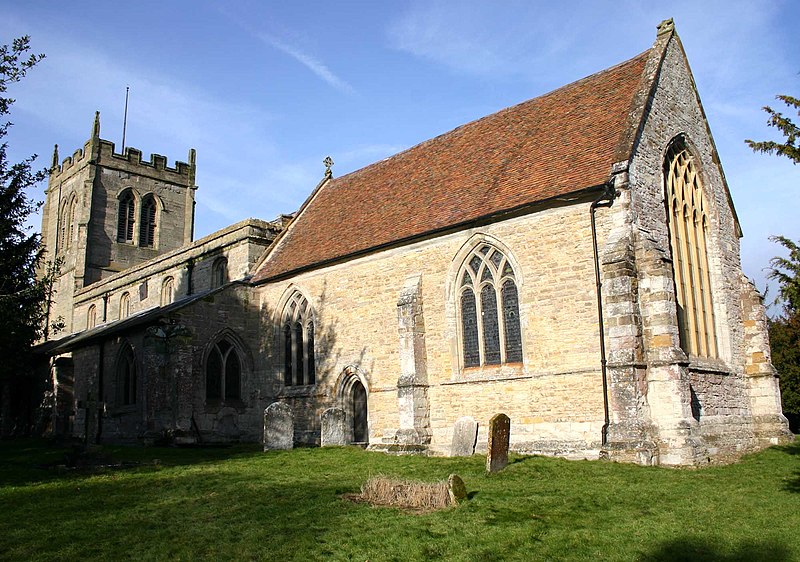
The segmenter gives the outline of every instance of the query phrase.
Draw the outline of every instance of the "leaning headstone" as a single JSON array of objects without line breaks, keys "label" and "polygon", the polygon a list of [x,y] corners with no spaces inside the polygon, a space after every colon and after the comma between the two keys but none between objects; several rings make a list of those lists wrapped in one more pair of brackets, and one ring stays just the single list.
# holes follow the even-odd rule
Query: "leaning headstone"
[{"label": "leaning headstone", "polygon": [[467,498],[467,493],[465,484],[459,476],[455,474],[451,474],[448,478],[448,491],[451,503],[453,504],[457,504]]},{"label": "leaning headstone", "polygon": [[451,456],[470,456],[474,454],[477,438],[478,424],[472,417],[466,416],[458,419],[455,423],[451,448]]},{"label": "leaning headstone", "polygon": [[344,410],[340,408],[329,408],[322,413],[321,420],[321,446],[335,446],[347,444],[347,437],[346,414]]},{"label": "leaning headstone", "polygon": [[264,450],[279,450],[292,449],[294,433],[292,410],[286,403],[276,402],[269,405],[264,412]]},{"label": "leaning headstone", "polygon": [[492,417],[489,423],[489,428],[488,447],[486,465],[486,470],[490,473],[497,472],[505,468],[508,463],[508,456],[510,437],[510,420],[507,415],[500,413]]}]

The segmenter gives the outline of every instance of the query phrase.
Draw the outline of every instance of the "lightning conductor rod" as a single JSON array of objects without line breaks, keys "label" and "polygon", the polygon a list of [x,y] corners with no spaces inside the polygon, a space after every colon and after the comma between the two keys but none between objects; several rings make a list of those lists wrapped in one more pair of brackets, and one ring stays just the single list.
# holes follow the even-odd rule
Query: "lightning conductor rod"
[{"label": "lightning conductor rod", "polygon": [[129,90],[129,86],[126,86],[125,106],[124,113],[123,130],[122,139],[122,143],[121,154],[122,152],[124,155],[125,147],[126,134],[127,120],[128,104]]}]

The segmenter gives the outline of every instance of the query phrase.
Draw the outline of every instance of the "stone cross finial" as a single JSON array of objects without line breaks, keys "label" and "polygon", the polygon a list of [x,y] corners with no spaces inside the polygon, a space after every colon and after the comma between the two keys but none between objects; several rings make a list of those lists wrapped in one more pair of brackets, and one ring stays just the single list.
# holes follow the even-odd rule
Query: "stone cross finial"
[{"label": "stone cross finial", "polygon": [[325,174],[327,176],[333,175],[332,174],[331,168],[334,163],[331,157],[329,156],[325,156],[327,157],[323,160],[323,164],[326,166]]},{"label": "stone cross finial", "polygon": [[662,21],[657,27],[657,35],[661,36],[660,35],[668,33],[674,32],[675,28],[673,19],[669,18]]}]

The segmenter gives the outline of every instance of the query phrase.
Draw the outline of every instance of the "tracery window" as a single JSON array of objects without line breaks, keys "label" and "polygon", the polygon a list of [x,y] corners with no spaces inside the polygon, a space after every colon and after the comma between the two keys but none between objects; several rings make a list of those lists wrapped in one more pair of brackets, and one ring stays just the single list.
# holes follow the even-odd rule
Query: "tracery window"
[{"label": "tracery window", "polygon": [[119,357],[117,364],[117,397],[119,405],[131,405],[136,403],[137,387],[137,372],[135,358],[133,350],[129,344],[126,344]]},{"label": "tracery window", "polygon": [[678,322],[681,347],[691,355],[706,357],[718,357],[718,352],[707,249],[708,211],[700,178],[692,156],[683,142],[677,141],[668,150],[664,166],[665,187],[668,211],[668,219],[678,314]]},{"label": "tracery window", "polygon": [[174,278],[171,276],[164,279],[161,290],[160,298],[160,302],[161,306],[165,306],[173,302],[174,298]]},{"label": "tracery window", "polygon": [[286,304],[282,318],[281,336],[283,341],[284,369],[284,385],[289,386],[315,384],[314,327],[313,314],[306,298],[300,292],[295,292]]},{"label": "tracery window", "polygon": [[130,295],[127,291],[120,297],[119,312],[119,318],[124,319],[130,315]]},{"label": "tracery window", "polygon": [[212,288],[216,288],[221,286],[228,282],[227,259],[224,257],[219,257],[214,262],[212,266]]},{"label": "tracery window", "polygon": [[87,329],[91,329],[96,327],[97,317],[96,306],[93,304],[88,307],[87,313]]},{"label": "tracery window", "polygon": [[223,338],[214,345],[208,356],[206,364],[206,400],[239,400],[241,396],[241,376],[242,368],[240,358],[235,346],[227,338]]},{"label": "tracery window", "polygon": [[153,247],[155,243],[156,215],[157,208],[154,196],[151,194],[144,197],[141,207],[141,217],[140,226],[139,245],[143,247]]},{"label": "tracery window", "polygon": [[74,195],[69,201],[64,203],[59,214],[59,225],[58,238],[56,246],[59,251],[63,251],[70,248],[75,226],[76,202]]},{"label": "tracery window", "polygon": [[458,302],[463,367],[473,367],[522,362],[522,341],[519,314],[519,302],[516,277],[513,268],[504,254],[499,249],[482,242],[467,257],[458,275]]},{"label": "tracery window", "polygon": [[117,238],[119,242],[133,243],[134,235],[135,207],[135,202],[133,194],[131,190],[126,190],[121,196],[119,200]]}]

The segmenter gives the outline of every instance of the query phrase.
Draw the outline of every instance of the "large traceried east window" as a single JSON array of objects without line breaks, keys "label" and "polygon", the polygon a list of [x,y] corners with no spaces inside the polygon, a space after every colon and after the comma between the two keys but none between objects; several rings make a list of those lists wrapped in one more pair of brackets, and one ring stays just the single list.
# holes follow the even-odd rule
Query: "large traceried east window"
[{"label": "large traceried east window", "polygon": [[300,292],[295,292],[286,304],[282,317],[281,328],[282,347],[284,359],[284,385],[289,386],[310,385],[315,384],[314,325],[312,310],[306,298]]},{"label": "large traceried east window", "polygon": [[689,355],[714,358],[718,357],[718,352],[707,249],[708,227],[708,211],[699,174],[692,155],[683,142],[677,141],[668,150],[664,166],[664,172],[670,237],[678,313],[678,323],[681,346]]},{"label": "large traceried east window", "polygon": [[515,273],[506,256],[498,249],[482,242],[470,253],[460,271],[458,278],[458,304],[460,323],[462,362],[464,368],[522,362],[522,341],[519,314],[519,300]]}]

